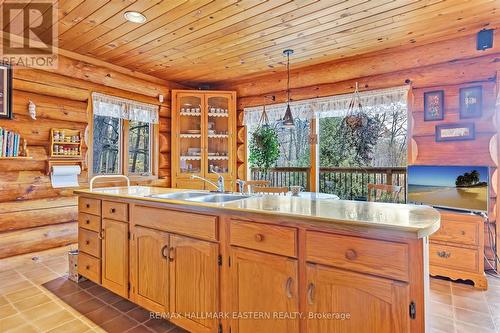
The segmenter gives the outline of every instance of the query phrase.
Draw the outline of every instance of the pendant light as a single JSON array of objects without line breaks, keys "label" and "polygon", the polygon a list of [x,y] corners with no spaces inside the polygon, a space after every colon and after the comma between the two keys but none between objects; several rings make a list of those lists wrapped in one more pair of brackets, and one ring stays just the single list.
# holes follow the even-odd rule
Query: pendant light
[{"label": "pendant light", "polygon": [[282,125],[284,128],[291,129],[295,127],[295,125],[293,117],[290,106],[290,100],[291,102],[290,95],[290,55],[292,55],[294,51],[291,49],[287,49],[283,51],[283,56],[284,54],[287,58],[287,105],[286,110],[284,116],[282,120]]}]

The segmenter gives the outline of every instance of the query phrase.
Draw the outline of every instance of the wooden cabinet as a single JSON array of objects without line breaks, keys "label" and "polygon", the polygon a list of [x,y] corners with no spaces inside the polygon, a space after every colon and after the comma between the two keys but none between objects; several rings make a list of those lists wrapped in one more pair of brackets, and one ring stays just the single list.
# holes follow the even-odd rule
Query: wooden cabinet
[{"label": "wooden cabinet", "polygon": [[439,230],[430,237],[429,256],[430,270],[430,274],[434,276],[444,276],[453,279],[468,279],[474,282],[474,286],[479,289],[487,289],[487,280],[484,273],[484,222],[482,217],[475,215],[465,213],[453,212],[441,210],[441,225]]},{"label": "wooden cabinet", "polygon": [[169,234],[164,232],[139,226],[134,226],[132,232],[132,238],[130,244],[130,273],[131,283],[130,298],[137,304],[151,311],[158,312],[163,312],[168,310],[169,274],[169,259],[168,255],[169,247]]},{"label": "wooden cabinet", "polygon": [[[230,280],[231,286],[231,310],[241,314],[255,314],[272,315],[278,313],[296,314],[299,310],[298,281],[298,264],[296,259],[244,249],[232,247],[231,252]],[[238,333],[270,332],[275,333],[293,333],[299,331],[299,322],[298,317],[294,319],[258,318],[236,318],[231,321],[231,332]]]},{"label": "wooden cabinet", "polygon": [[102,286],[123,297],[128,297],[128,273],[129,275],[128,258],[129,249],[128,242],[128,223],[124,222],[106,219],[102,219]]},{"label": "wooden cabinet", "polygon": [[307,301],[306,312],[308,317],[306,323],[308,333],[322,333],[326,332],[347,333],[353,332],[360,333],[385,332],[390,333],[408,332],[410,319],[408,314],[409,294],[409,288],[407,283],[372,276],[314,264],[307,264],[307,282],[306,297]]},{"label": "wooden cabinet", "polygon": [[79,226],[78,233],[79,255],[78,271],[79,275],[83,276],[92,281],[99,284],[101,283],[101,215],[101,200],[82,197],[79,197],[78,203],[79,211]]},{"label": "wooden cabinet", "polygon": [[199,314],[190,318],[186,316],[172,321],[178,323],[190,331],[199,332],[216,332],[218,327],[218,320],[214,318],[203,318],[207,314],[218,313],[219,287],[218,244],[177,235],[171,235],[169,252],[170,264],[170,312],[181,314]]},{"label": "wooden cabinet", "polygon": [[198,180],[192,181],[190,176],[194,175],[204,177],[216,181],[217,177],[214,172],[224,175],[226,182],[233,188],[236,178],[236,92],[222,91],[206,91],[172,90],[172,187],[196,189],[214,189],[212,185]]}]

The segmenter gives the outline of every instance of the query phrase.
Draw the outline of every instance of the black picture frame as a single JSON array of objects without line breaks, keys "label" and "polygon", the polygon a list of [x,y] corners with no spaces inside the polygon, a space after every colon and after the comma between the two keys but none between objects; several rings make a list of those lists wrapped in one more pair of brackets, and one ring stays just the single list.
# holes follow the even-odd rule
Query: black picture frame
[{"label": "black picture frame", "polygon": [[[436,142],[460,141],[475,140],[475,127],[474,123],[459,123],[457,124],[448,124],[436,125],[435,130],[435,138]],[[455,133],[451,132],[455,129]],[[442,132],[445,131],[447,130],[447,132]]]},{"label": "black picture frame", "polygon": [[444,119],[444,92],[442,89],[437,91],[430,91],[424,93],[424,121],[438,121]]},{"label": "black picture frame", "polygon": [[12,119],[13,114],[12,113],[12,67],[8,64],[0,63],[0,119]]},{"label": "black picture frame", "polygon": [[465,87],[460,89],[460,119],[464,119],[479,118],[482,116],[482,86],[473,86],[469,87]]}]

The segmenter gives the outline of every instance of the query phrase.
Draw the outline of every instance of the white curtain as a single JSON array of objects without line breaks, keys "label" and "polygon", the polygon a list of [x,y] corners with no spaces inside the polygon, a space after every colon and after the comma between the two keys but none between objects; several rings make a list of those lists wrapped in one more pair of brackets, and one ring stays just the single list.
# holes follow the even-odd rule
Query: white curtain
[{"label": "white curtain", "polygon": [[107,116],[117,118],[149,123],[158,124],[159,118],[157,105],[148,104],[126,99],[94,92],[92,93],[93,103],[93,111],[94,115]]},{"label": "white curtain", "polygon": [[[349,104],[353,98],[353,94],[339,95],[291,102],[290,104],[293,116],[303,120],[308,120],[312,118],[341,117],[345,116],[348,112]],[[397,87],[361,92],[359,93],[360,101],[365,112],[372,113],[383,113],[396,110],[407,111],[407,100],[408,92],[410,87],[406,85]],[[244,125],[252,127],[257,125],[263,110],[263,106],[244,108]],[[266,112],[271,123],[282,119],[286,109],[286,103],[266,105]]]}]

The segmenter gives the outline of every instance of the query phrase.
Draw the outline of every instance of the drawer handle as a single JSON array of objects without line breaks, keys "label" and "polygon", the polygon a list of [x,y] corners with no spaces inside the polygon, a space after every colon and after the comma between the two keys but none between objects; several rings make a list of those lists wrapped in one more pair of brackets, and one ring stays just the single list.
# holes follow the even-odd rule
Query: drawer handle
[{"label": "drawer handle", "polygon": [[104,238],[104,230],[102,230],[102,231],[98,233],[98,239],[103,240]]},{"label": "drawer handle", "polygon": [[89,270],[90,268],[89,264],[88,266],[87,264],[85,267],[86,270]]},{"label": "drawer handle", "polygon": [[286,294],[289,299],[291,299],[293,296],[291,288],[293,282],[293,278],[289,276],[286,282],[285,287]]},{"label": "drawer handle", "polygon": [[314,291],[315,287],[314,283],[309,283],[307,290],[307,300],[309,305],[312,305],[314,301]]},{"label": "drawer handle", "polygon": [[255,240],[258,242],[262,242],[264,239],[264,235],[263,235],[259,233],[255,235]]},{"label": "drawer handle", "polygon": [[168,257],[169,261],[172,261],[170,262],[174,261],[175,257],[174,251],[175,253],[175,249],[174,247],[170,247],[168,253]]},{"label": "drawer handle", "polygon": [[89,245],[90,243],[89,239],[88,241],[87,239],[85,242],[86,245]]},{"label": "drawer handle", "polygon": [[90,224],[90,220],[88,218],[85,222],[86,224]]},{"label": "drawer handle", "polygon": [[111,213],[115,213],[116,211],[116,209],[115,208],[111,208],[110,211]]},{"label": "drawer handle", "polygon": [[86,208],[90,208],[90,204],[87,203],[86,206]]},{"label": "drawer handle", "polygon": [[355,260],[357,257],[358,256],[355,250],[351,249],[347,250],[345,254],[345,258],[349,260]]},{"label": "drawer handle", "polygon": [[[161,250],[161,254],[164,259],[169,259],[169,255],[168,251],[169,249],[168,245],[164,245]],[[164,252],[167,251],[167,253]]]},{"label": "drawer handle", "polygon": [[447,259],[448,258],[452,255],[451,254],[450,252],[442,251],[438,251],[437,254],[439,257]]}]

